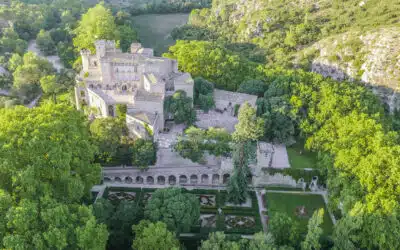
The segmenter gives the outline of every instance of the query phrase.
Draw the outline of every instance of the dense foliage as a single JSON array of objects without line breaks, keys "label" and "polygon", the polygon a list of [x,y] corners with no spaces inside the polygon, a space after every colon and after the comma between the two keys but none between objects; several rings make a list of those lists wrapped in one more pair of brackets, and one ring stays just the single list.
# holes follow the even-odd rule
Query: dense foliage
[{"label": "dense foliage", "polygon": [[115,21],[113,16],[110,10],[105,8],[103,5],[99,4],[94,7],[89,9],[87,13],[82,16],[82,18],[74,32],[77,35],[74,39],[74,46],[79,49],[88,49],[92,52],[95,53],[95,48],[94,44],[96,40],[104,39],[105,40],[115,40],[119,43],[119,35]]},{"label": "dense foliage", "polygon": [[160,221],[152,223],[152,222],[146,220],[142,220],[138,226],[133,226],[133,230],[136,236],[133,242],[132,249],[143,250],[151,250],[155,249],[166,250],[178,250],[180,247],[179,241],[176,238],[173,232],[169,231],[166,224]]},{"label": "dense foliage", "polygon": [[152,221],[161,221],[165,223],[169,229],[178,232],[188,232],[193,225],[197,223],[200,215],[200,205],[198,199],[195,195],[188,193],[183,189],[177,188],[167,188],[163,189],[157,189],[153,194],[151,198],[148,202],[145,208],[145,216]]},{"label": "dense foliage", "polygon": [[166,97],[164,101],[164,111],[168,114],[172,116],[175,122],[175,123],[179,124],[184,123],[188,125],[193,124],[196,120],[196,113],[193,107],[193,99],[187,96],[186,91],[178,90],[171,96]]},{"label": "dense foliage", "polygon": [[[183,27],[181,32],[175,32],[184,34],[199,33],[195,30],[209,30],[202,33],[213,33],[218,35],[218,40],[228,45],[232,43],[239,43],[243,44],[251,43],[260,48],[244,52],[252,59],[262,55],[263,61],[271,65],[289,66],[293,64],[293,57],[296,52],[324,37],[348,31],[368,30],[379,26],[398,25],[400,21],[400,4],[393,0],[377,0],[365,1],[349,0],[345,1],[337,0],[333,1],[325,0],[316,2],[312,1],[271,0],[272,1],[252,0],[245,3],[239,1],[220,0],[214,1],[211,8],[192,11],[189,23],[194,31],[188,32],[188,27]],[[187,34],[185,40],[192,40]]]},{"label": "dense foliage", "polygon": [[31,109],[20,107],[0,110],[0,153],[1,157],[0,172],[1,203],[1,217],[3,221],[0,233],[0,241],[3,247],[11,249],[43,249],[72,247],[73,248],[96,249],[104,248],[108,235],[105,226],[97,224],[90,208],[82,205],[82,198],[87,197],[92,186],[100,180],[100,166],[92,163],[94,158],[95,148],[91,145],[86,121],[82,115],[71,107],[64,105],[54,105],[48,104],[39,108]]},{"label": "dense foliage", "polygon": [[156,155],[157,151],[157,148],[155,143],[151,140],[138,139],[133,142],[132,147],[133,154],[132,155],[132,165],[137,166],[142,169],[146,169],[150,166],[155,165],[157,157]]},{"label": "dense foliage", "polygon": [[143,212],[141,208],[133,201],[120,201],[119,203],[113,204],[108,200],[104,199],[98,199],[93,206],[93,213],[97,219],[98,223],[102,223],[106,225],[110,235],[107,244],[107,249],[129,249],[132,244],[133,235],[131,230],[132,226],[138,224],[143,217]]},{"label": "dense foliage", "polygon": [[217,156],[228,156],[231,150],[230,144],[231,140],[231,136],[225,129],[217,128],[212,127],[206,130],[205,130],[191,126],[185,130],[185,134],[183,136],[179,136],[177,141],[174,146],[174,150],[178,152],[183,158],[188,158],[194,162],[198,162],[202,163],[204,160],[204,156],[205,152]]},{"label": "dense foliage", "polygon": [[214,87],[212,83],[200,77],[198,77],[194,79],[194,104],[204,111],[207,112],[211,109],[215,107],[215,105],[213,93]]},{"label": "dense foliage", "polygon": [[[235,89],[235,85],[229,86],[219,84],[218,80],[234,76],[236,67],[243,69],[251,68],[249,75],[242,71],[240,78],[258,79],[264,81],[267,89],[263,99],[259,100],[257,114],[266,120],[264,132],[267,139],[291,143],[295,137],[305,138],[307,148],[324,153],[320,164],[327,173],[330,198],[330,208],[340,214],[338,207],[342,204],[344,220],[352,220],[348,213],[357,214],[362,229],[358,238],[351,234],[337,233],[348,238],[340,240],[351,241],[357,247],[369,247],[396,248],[398,242],[393,240],[400,222],[397,216],[399,209],[398,191],[396,185],[399,173],[398,167],[400,159],[397,152],[399,147],[398,134],[392,130],[391,120],[384,113],[383,106],[371,92],[358,83],[338,82],[324,78],[320,75],[299,70],[287,70],[266,68],[244,59],[235,66],[212,74],[210,70],[220,69],[223,63],[205,54],[212,55],[218,46],[214,43],[201,41],[181,41],[171,48],[169,55],[178,59],[181,68],[216,83],[217,88]],[[377,221],[386,222],[379,232],[389,235],[385,238],[373,237]],[[233,81],[224,81],[225,84]]]}]

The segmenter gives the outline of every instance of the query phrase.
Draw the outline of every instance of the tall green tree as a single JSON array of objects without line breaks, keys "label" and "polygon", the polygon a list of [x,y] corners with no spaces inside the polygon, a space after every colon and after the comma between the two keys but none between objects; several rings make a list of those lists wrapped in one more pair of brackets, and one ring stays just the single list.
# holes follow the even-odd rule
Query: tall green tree
[{"label": "tall green tree", "polygon": [[52,96],[53,98],[53,102],[56,103],[57,101],[57,94],[61,91],[62,87],[61,85],[57,83],[57,79],[55,75],[49,75],[45,76],[40,79],[40,85],[44,93],[45,93]]},{"label": "tall green tree", "polygon": [[120,35],[120,46],[122,51],[125,52],[129,52],[130,48],[130,46],[133,42],[137,42],[138,40],[138,35],[137,33],[131,26],[127,25],[122,25],[117,27]]},{"label": "tall green tree", "polygon": [[156,145],[152,140],[136,139],[133,143],[131,147],[132,149],[132,165],[137,166],[142,169],[146,169],[150,166],[155,165],[157,158],[157,149]]},{"label": "tall green tree", "polygon": [[44,76],[48,75],[54,72],[53,66],[45,59],[39,57],[32,52],[27,52],[23,57],[23,64],[17,66],[13,74],[14,80],[14,87],[18,89],[22,86],[28,84],[32,84],[38,86],[40,85],[40,79]]},{"label": "tall green tree", "polygon": [[120,120],[116,118],[112,117],[103,118],[95,119],[90,125],[90,129],[91,135],[93,139],[94,144],[99,147],[99,152],[98,157],[102,160],[106,162],[111,160],[112,158],[116,156],[118,149],[121,144],[122,137],[127,135],[127,129],[124,123]]},{"label": "tall green tree", "polygon": [[[91,145],[86,120],[83,115],[67,105],[45,104],[39,107],[32,109],[21,107],[0,110],[0,153],[2,160],[0,164],[0,188],[2,195],[0,204],[8,204],[7,208],[0,206],[0,218],[4,218],[6,227],[1,228],[2,239],[0,239],[2,246],[7,249],[62,249],[67,247],[89,249],[104,249],[108,235],[105,225],[97,224],[90,208],[82,205],[82,199],[90,196],[90,188],[100,180],[100,166],[92,163],[94,158],[95,148]],[[12,197],[11,203],[8,197]]]},{"label": "tall green tree", "polygon": [[236,204],[240,204],[245,202],[248,196],[248,190],[249,192],[248,183],[248,178],[250,175],[249,165],[250,159],[250,146],[249,142],[240,142],[235,145],[235,148],[233,154],[233,160],[234,170],[232,175],[229,180],[227,189],[228,195],[227,197],[229,201]]},{"label": "tall green tree", "polygon": [[178,232],[188,232],[193,225],[198,222],[200,214],[200,205],[198,199],[195,195],[188,193],[183,189],[179,188],[166,188],[162,189],[159,189],[154,192],[151,199],[148,202],[145,208],[145,216],[152,221],[163,221],[168,227],[168,229]]},{"label": "tall green tree", "polygon": [[299,226],[296,221],[294,221],[290,216],[285,213],[279,212],[274,214],[269,223],[269,231],[271,232],[275,239],[276,244],[280,246],[284,245],[293,246],[298,246],[300,242],[299,243],[300,234],[299,230]]},{"label": "tall green tree", "polygon": [[166,224],[159,221],[152,224],[150,221],[142,220],[139,225],[132,227],[135,234],[135,238],[133,242],[132,249],[139,250],[151,250],[155,249],[166,250],[178,250],[180,247],[179,241],[176,238],[173,232],[169,231]]},{"label": "tall green tree", "polygon": [[307,226],[308,230],[307,234],[304,241],[301,244],[301,248],[304,250],[317,250],[321,249],[320,239],[323,233],[323,229],[321,227],[324,217],[324,210],[322,209],[318,209],[320,210],[315,211],[313,215],[310,219]]},{"label": "tall green tree", "polygon": [[164,104],[164,108],[166,112],[172,114],[175,122],[176,123],[180,124],[181,123],[185,123],[189,125],[193,124],[196,120],[196,113],[193,107],[193,99],[187,96],[186,92],[181,90],[177,90],[173,95],[166,98]]},{"label": "tall green tree", "polygon": [[103,199],[98,199],[93,206],[93,212],[96,218],[98,223],[106,224],[109,232],[110,236],[107,243],[107,247],[111,249],[127,249],[131,247],[132,243],[133,235],[131,230],[132,226],[138,224],[143,217],[143,211],[141,207],[137,203],[133,201],[121,201],[115,204],[111,203],[109,200]]},{"label": "tall green tree", "polygon": [[45,55],[52,55],[56,53],[56,46],[50,34],[51,33],[44,30],[41,30],[38,34],[36,38],[36,42],[39,48],[44,54]]},{"label": "tall green tree", "polygon": [[246,102],[240,107],[238,116],[239,122],[235,126],[235,132],[231,135],[235,141],[242,142],[250,140],[254,141],[262,137],[264,132],[264,121],[261,117],[256,117],[256,110],[251,105]]},{"label": "tall green tree", "polygon": [[98,4],[94,7],[89,9],[86,13],[82,15],[82,18],[79,22],[77,27],[74,31],[76,36],[73,40],[74,46],[78,49],[90,49],[94,54],[95,50],[94,42],[97,40],[114,40],[119,41],[119,33],[113,16],[110,10],[106,8],[103,4]]},{"label": "tall green tree", "polygon": [[236,242],[230,241],[226,239],[226,235],[222,232],[216,232],[214,233],[210,233],[210,234],[207,240],[201,242],[201,246],[200,249],[203,250],[241,250],[240,245]]}]

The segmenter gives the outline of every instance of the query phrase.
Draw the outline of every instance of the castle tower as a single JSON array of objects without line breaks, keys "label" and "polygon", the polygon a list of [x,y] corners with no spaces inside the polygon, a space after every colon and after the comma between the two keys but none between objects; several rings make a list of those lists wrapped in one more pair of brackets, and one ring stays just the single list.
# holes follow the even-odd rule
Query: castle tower
[{"label": "castle tower", "polygon": [[106,54],[106,41],[104,40],[99,40],[95,41],[96,54],[99,59],[105,56]]},{"label": "castle tower", "polygon": [[82,61],[83,71],[86,72],[88,71],[89,65],[89,56],[91,55],[91,51],[87,49],[85,49],[80,51]]},{"label": "castle tower", "polygon": [[131,47],[131,53],[133,54],[138,53],[139,49],[142,48],[141,44],[139,43],[132,43],[130,49]]}]

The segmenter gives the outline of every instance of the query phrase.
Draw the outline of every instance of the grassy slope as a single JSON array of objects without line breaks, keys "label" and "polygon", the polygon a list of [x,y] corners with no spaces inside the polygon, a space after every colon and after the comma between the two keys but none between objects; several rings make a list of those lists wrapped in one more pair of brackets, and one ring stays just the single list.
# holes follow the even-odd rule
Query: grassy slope
[{"label": "grassy slope", "polygon": [[287,148],[287,151],[289,159],[290,164],[292,168],[300,169],[307,168],[315,168],[316,166],[317,157],[316,153],[305,150],[302,145],[298,144],[296,144]]}]

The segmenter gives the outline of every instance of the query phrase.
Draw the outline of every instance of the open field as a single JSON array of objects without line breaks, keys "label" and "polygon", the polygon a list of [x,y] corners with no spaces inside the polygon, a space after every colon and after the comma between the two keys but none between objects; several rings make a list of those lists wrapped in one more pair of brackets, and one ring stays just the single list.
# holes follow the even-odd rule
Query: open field
[{"label": "open field", "polygon": [[134,25],[138,32],[139,37],[144,47],[154,48],[155,55],[160,55],[168,50],[171,45],[175,44],[175,42],[170,35],[171,32],[175,27],[183,25],[187,23],[189,14],[178,13],[176,14],[156,14],[140,15],[133,17]]},{"label": "open field", "polygon": [[[279,193],[266,193],[266,206],[268,209],[268,215],[272,218],[275,213],[279,212],[286,213],[299,222],[302,228],[307,228],[308,220],[313,215],[314,211],[320,208],[324,208],[324,222],[322,226],[325,234],[330,234],[332,231],[333,224],[330,218],[323,199],[320,195],[308,194],[301,194]],[[300,206],[305,206],[305,216],[298,216],[296,212]]]}]

